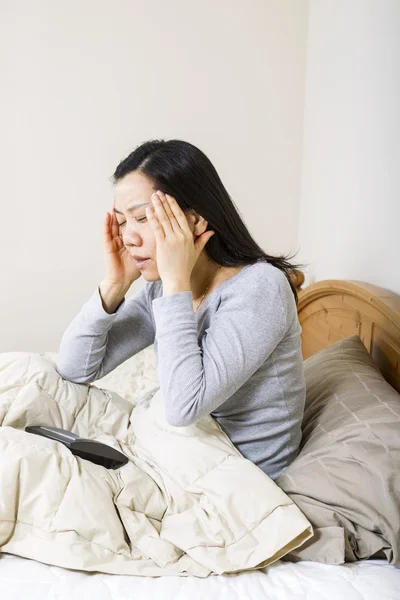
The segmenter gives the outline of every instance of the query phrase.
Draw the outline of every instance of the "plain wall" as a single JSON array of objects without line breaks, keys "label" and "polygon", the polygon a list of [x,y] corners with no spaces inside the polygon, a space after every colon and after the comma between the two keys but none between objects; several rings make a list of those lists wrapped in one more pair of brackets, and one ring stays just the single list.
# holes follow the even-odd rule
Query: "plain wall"
[{"label": "plain wall", "polygon": [[[102,226],[105,212],[112,207],[113,191],[110,178],[120,160],[142,142],[152,138],[184,139],[198,146],[211,159],[256,241],[270,254],[292,254],[298,250],[298,235],[308,2],[293,0],[204,0],[198,3],[181,0],[114,1],[74,0],[16,0],[1,5],[2,83],[1,208],[0,267],[2,273],[0,299],[0,351],[57,352],[63,331],[103,279]],[[130,290],[128,298],[145,283],[141,278]]]},{"label": "plain wall", "polygon": [[374,284],[400,295],[400,234],[400,4],[398,0],[310,0],[309,10],[304,137],[298,259],[310,263],[305,284],[328,279],[359,280]]}]

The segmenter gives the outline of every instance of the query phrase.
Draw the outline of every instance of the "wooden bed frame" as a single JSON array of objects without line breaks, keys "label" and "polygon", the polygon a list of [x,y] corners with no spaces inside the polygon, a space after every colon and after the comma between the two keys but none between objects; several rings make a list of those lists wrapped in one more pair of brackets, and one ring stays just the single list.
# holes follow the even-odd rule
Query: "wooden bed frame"
[{"label": "wooden bed frame", "polygon": [[301,285],[305,279],[300,277],[296,285],[299,300],[298,305],[298,316],[302,331],[302,351],[304,360],[324,348],[357,333],[387,381],[400,393],[400,297],[380,287],[360,281],[327,280],[316,282],[302,289]]}]

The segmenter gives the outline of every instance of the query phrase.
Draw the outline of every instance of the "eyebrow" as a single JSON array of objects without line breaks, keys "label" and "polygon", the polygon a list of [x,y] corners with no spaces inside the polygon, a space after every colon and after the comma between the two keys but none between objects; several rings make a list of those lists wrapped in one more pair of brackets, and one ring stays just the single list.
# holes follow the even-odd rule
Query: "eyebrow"
[{"label": "eyebrow", "polygon": [[[136,204],[128,206],[127,208],[127,212],[133,212],[140,207],[150,204],[150,202],[144,202],[142,203]],[[113,208],[113,210],[114,212],[120,214],[124,214],[115,208]]]}]

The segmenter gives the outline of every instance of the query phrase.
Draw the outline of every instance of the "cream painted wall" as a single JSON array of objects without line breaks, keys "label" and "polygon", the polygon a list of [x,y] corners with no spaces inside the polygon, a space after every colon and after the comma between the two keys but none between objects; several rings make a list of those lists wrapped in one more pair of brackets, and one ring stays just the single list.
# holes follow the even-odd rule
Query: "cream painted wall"
[{"label": "cream painted wall", "polygon": [[[205,0],[198,2],[183,0],[118,0],[111,2],[104,0],[15,0],[1,5],[2,80],[1,203],[0,267],[1,271],[0,316],[0,351],[57,352],[63,331],[103,278],[102,225],[105,212],[113,206],[110,178],[118,162],[143,141],[152,138],[183,138],[200,147],[212,160],[256,240],[269,254],[292,253],[298,249],[298,228],[308,2],[293,0]],[[145,283],[139,279],[130,290],[128,298]]]},{"label": "cream painted wall", "polygon": [[310,0],[308,35],[305,120],[299,237],[299,260],[310,263],[305,284],[326,279],[343,279],[367,281],[400,295],[400,228],[400,0]]}]

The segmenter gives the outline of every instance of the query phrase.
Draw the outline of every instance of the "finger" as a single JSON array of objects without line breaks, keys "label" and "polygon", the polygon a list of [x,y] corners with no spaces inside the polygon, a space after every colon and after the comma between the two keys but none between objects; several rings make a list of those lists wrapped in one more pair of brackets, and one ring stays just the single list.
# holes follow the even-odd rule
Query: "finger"
[{"label": "finger", "polygon": [[170,235],[174,233],[173,227],[167,214],[164,207],[163,203],[157,193],[152,195],[152,200],[155,211],[156,216],[164,231],[165,235]]},{"label": "finger", "polygon": [[191,233],[190,227],[189,227],[187,219],[184,213],[174,198],[170,195],[166,194],[167,201],[176,221],[179,225],[181,229],[187,233]]},{"label": "finger", "polygon": [[119,225],[116,218],[115,214],[112,211],[111,216],[111,231],[112,237],[117,237],[119,232]]},{"label": "finger", "polygon": [[164,240],[165,236],[164,230],[159,221],[155,213],[155,210],[153,206],[146,207],[146,215],[156,238],[156,242]]},{"label": "finger", "polygon": [[104,241],[109,242],[111,241],[111,234],[110,223],[111,221],[110,214],[107,212],[104,219],[103,226],[103,233]]},{"label": "finger", "polygon": [[162,204],[165,211],[169,219],[172,228],[175,233],[180,232],[181,232],[181,228],[178,222],[177,221],[175,216],[171,209],[170,204],[168,200],[167,195],[162,193],[158,192],[162,201]]}]

